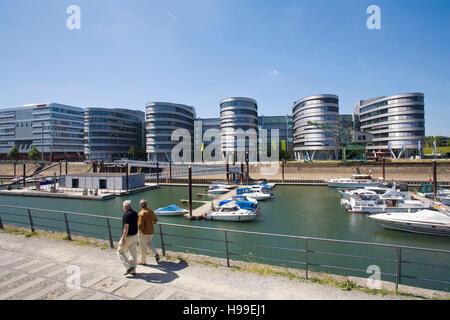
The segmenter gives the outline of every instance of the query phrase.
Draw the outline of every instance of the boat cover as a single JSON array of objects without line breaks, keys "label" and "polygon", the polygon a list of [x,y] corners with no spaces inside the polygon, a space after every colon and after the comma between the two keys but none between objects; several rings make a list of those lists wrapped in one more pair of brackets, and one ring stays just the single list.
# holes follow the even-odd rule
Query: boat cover
[{"label": "boat cover", "polygon": [[170,212],[185,212],[186,210],[174,204],[166,207],[156,209],[155,212],[159,213]]}]

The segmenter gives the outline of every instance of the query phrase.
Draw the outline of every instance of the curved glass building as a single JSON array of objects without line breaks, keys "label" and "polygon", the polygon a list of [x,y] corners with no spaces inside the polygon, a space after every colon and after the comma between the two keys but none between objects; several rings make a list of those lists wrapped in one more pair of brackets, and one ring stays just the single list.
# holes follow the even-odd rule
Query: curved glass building
[{"label": "curved glass building", "polygon": [[326,160],[337,159],[339,148],[339,141],[335,136],[313,125],[307,125],[310,121],[322,124],[339,125],[339,100],[338,96],[329,94],[320,94],[306,97],[294,103],[292,110],[293,115],[294,155],[297,160],[309,159],[314,160]]},{"label": "curved glass building", "polygon": [[245,152],[249,151],[250,161],[256,161],[258,121],[258,109],[256,100],[248,98],[238,97],[233,97],[220,100],[220,123],[222,150],[223,156],[230,161],[244,161]]},{"label": "curved glass building", "polygon": [[355,116],[358,120],[356,123],[361,131],[373,134],[373,141],[368,144],[367,150],[388,150],[390,145],[391,150],[404,150],[410,152],[416,153],[419,146],[424,147],[425,143],[424,95],[423,93],[409,93],[375,98],[358,102],[355,106],[354,110]]},{"label": "curved glass building", "polygon": [[196,116],[194,107],[181,104],[177,104],[165,102],[151,102],[146,105],[146,123],[145,127],[146,131],[146,153],[147,151],[149,161],[171,161],[171,156],[172,148],[180,142],[176,141],[171,141],[171,136],[173,131],[179,128],[186,129],[191,133],[191,143],[193,143],[194,127],[194,120]]},{"label": "curved glass building", "polygon": [[87,108],[84,112],[84,127],[85,131],[84,148],[85,155],[89,159],[108,161],[116,160],[126,157],[128,152],[131,147],[144,147],[144,122],[145,116],[144,112],[135,110],[116,108]]}]

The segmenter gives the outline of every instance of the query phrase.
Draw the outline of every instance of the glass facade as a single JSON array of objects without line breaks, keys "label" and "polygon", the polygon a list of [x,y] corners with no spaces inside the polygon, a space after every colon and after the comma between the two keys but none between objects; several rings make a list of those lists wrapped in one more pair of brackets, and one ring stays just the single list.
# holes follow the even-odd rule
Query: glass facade
[{"label": "glass facade", "polygon": [[311,122],[322,124],[328,124],[338,126],[346,118],[340,118],[339,113],[339,97],[334,95],[324,94],[322,95],[316,95],[304,98],[294,103],[292,110],[293,112],[293,148],[296,160],[305,159],[327,160],[337,158],[338,154],[339,141],[336,137],[313,125],[308,123]]},{"label": "glass facade", "polygon": [[87,108],[84,112],[84,151],[87,158],[91,159],[107,161],[117,160],[126,157],[127,153],[132,146],[144,148],[144,112],[135,110],[115,108],[116,109],[100,108]]},{"label": "glass facade", "polygon": [[248,98],[234,97],[232,98],[227,98],[220,101],[220,123],[222,150],[224,157],[230,160],[244,157],[245,152],[249,152],[251,158],[250,161],[256,161],[257,142],[258,122],[258,110],[257,103],[255,100]]},{"label": "glass facade", "polygon": [[145,134],[146,140],[146,151],[148,155],[148,159],[154,161],[167,161],[171,160],[171,154],[173,147],[179,142],[171,140],[172,133],[177,129],[184,129],[188,130],[191,136],[191,142],[193,142],[194,126],[194,120],[196,116],[194,108],[190,106],[165,102],[152,102],[147,104],[146,109]]},{"label": "glass facade", "polygon": [[355,116],[358,120],[361,131],[373,134],[373,141],[368,144],[368,149],[375,150],[387,150],[390,144],[391,150],[397,150],[405,149],[412,153],[416,153],[420,141],[421,146],[425,147],[424,96],[422,93],[410,93],[361,101],[355,105]]}]

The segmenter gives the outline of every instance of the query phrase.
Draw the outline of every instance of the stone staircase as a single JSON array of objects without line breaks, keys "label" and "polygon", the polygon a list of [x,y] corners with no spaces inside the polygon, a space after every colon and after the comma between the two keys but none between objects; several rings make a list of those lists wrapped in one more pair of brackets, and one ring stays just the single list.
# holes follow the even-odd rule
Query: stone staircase
[{"label": "stone staircase", "polygon": [[167,288],[123,276],[113,275],[85,269],[80,272],[80,284],[78,288],[67,284],[67,280],[73,273],[69,271],[70,265],[51,261],[43,258],[29,257],[16,252],[0,251],[0,300],[122,300],[137,299],[141,300],[192,299],[204,299],[204,297],[194,296],[190,293],[173,288]]}]

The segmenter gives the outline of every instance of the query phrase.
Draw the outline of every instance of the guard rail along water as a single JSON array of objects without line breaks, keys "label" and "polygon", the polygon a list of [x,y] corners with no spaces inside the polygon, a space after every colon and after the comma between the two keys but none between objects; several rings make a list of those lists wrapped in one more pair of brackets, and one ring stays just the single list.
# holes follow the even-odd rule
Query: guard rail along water
[{"label": "guard rail along water", "polygon": [[[351,259],[367,260],[392,265],[392,272],[381,272],[381,276],[388,277],[395,283],[395,290],[406,279],[413,279],[422,283],[438,284],[442,286],[440,290],[449,292],[450,284],[448,276],[450,267],[450,251],[446,250],[363,242],[290,235],[276,234],[176,224],[159,222],[155,232],[155,239],[165,256],[167,248],[173,248],[192,251],[199,251],[214,256],[218,256],[226,259],[227,266],[231,267],[231,258],[248,258],[268,261],[272,264],[280,263],[292,265],[305,270],[306,278],[310,278],[308,273],[319,267],[334,270],[338,270],[345,275],[353,275],[358,272],[367,275],[367,270],[355,267]],[[71,240],[74,234],[109,240],[110,247],[114,248],[114,239],[119,239],[122,231],[121,218],[83,213],[6,205],[0,205],[0,229],[4,229],[5,223],[30,228],[33,233],[38,228],[46,230],[65,232],[67,240]],[[329,249],[337,244],[341,244],[347,246],[363,246],[366,252],[371,252],[367,248],[381,248],[385,255],[389,250],[392,256],[386,257],[344,253]],[[444,264],[433,263],[436,259],[424,259],[428,262],[418,261],[403,257],[403,253],[411,251],[444,256]],[[270,244],[286,243],[289,239],[298,241],[302,243],[301,247],[277,245],[269,245],[259,241],[251,242],[251,238],[257,237],[278,239],[278,241],[271,240]],[[262,249],[270,256],[259,256],[240,253],[232,249],[243,246]],[[328,257],[322,264],[312,260],[314,256],[339,257],[339,261],[350,262],[351,265],[341,266],[330,262]],[[277,258],[273,253],[282,251],[291,254],[299,254],[303,258]],[[423,273],[419,275],[403,270],[405,266],[423,267]],[[216,244],[211,247],[195,247],[188,244],[191,239],[200,240],[202,244]],[[440,279],[431,279],[427,274],[433,268],[439,268]],[[246,236],[250,237],[248,242],[237,241],[235,235]],[[169,232],[174,229],[184,229],[191,230],[185,235],[180,232]],[[325,248],[317,249],[316,243],[326,244]],[[205,237],[204,233],[213,232],[213,236]],[[201,231],[202,235],[196,236],[194,231]],[[176,238],[184,240],[180,243],[175,242]]]}]

